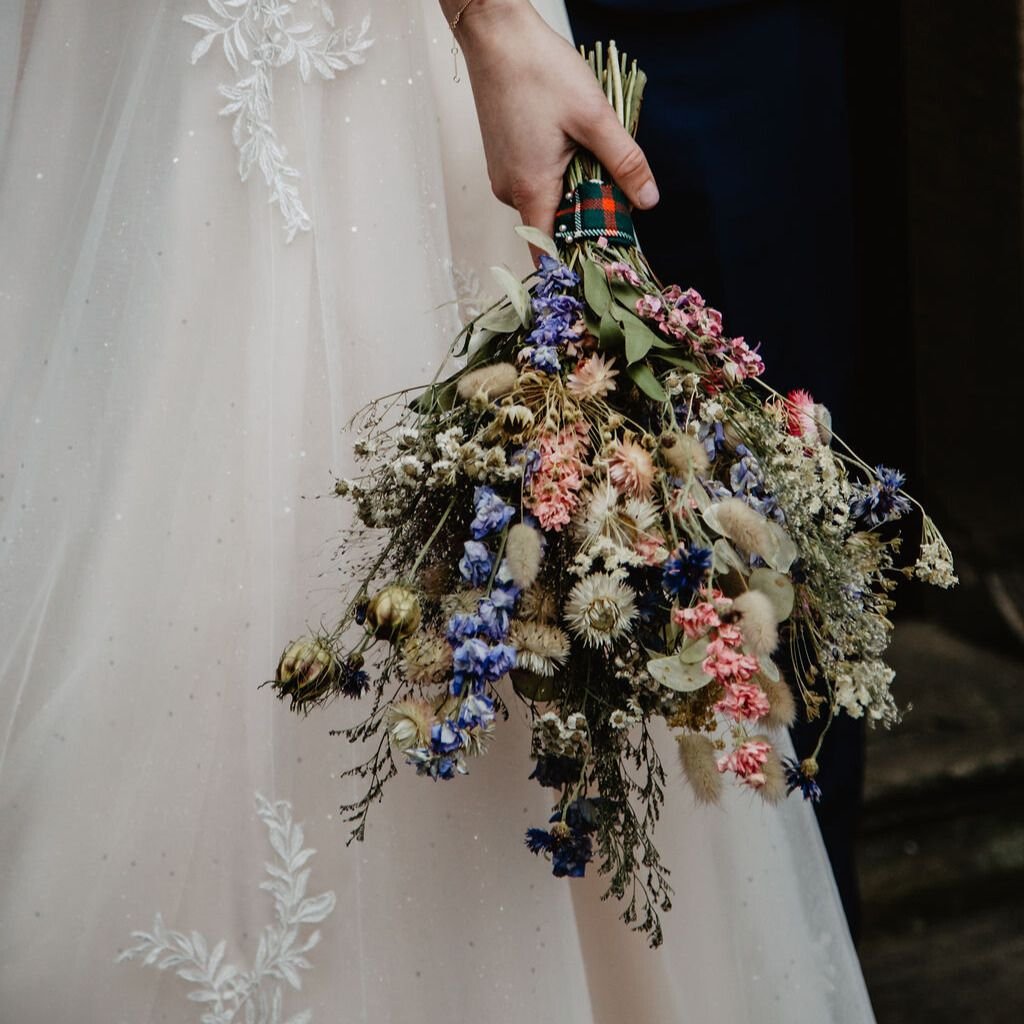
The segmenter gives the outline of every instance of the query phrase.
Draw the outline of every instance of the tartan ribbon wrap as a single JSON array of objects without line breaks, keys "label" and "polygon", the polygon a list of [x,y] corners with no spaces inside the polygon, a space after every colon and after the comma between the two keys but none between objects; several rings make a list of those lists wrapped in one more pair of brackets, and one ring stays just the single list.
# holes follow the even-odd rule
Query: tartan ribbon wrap
[{"label": "tartan ribbon wrap", "polygon": [[615,184],[607,184],[597,181],[585,181],[566,195],[556,215],[554,236],[556,241],[562,244],[569,244],[582,240],[595,241],[603,237],[611,244],[623,246],[637,246],[637,241],[629,204],[624,194]]}]

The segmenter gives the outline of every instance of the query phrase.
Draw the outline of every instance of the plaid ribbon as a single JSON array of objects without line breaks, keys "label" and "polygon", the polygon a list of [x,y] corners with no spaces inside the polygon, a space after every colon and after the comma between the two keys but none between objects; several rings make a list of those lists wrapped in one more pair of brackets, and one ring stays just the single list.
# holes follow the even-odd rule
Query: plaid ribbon
[{"label": "plaid ribbon", "polygon": [[637,242],[629,205],[624,193],[614,184],[606,184],[596,181],[585,181],[565,196],[563,203],[556,215],[554,236],[556,241],[562,244],[568,244],[583,240],[607,239],[608,243],[624,246],[636,246]]}]

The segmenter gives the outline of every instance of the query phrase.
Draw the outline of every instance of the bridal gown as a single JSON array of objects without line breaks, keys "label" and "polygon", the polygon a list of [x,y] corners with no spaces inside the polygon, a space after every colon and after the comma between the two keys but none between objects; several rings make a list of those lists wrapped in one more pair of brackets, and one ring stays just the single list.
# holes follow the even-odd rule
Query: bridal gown
[{"label": "bridal gown", "polygon": [[[677,892],[659,951],[621,925],[597,878],[558,880],[521,842],[525,828],[546,821],[550,795],[529,779],[527,731],[519,708],[468,777],[440,785],[403,771],[371,814],[366,843],[349,846],[336,810],[356,789],[337,778],[359,752],[327,732],[352,717],[351,704],[300,720],[262,689],[285,642],[332,610],[341,569],[332,556],[343,510],[324,495],[348,460],[341,424],[369,397],[430,377],[456,325],[493,291],[485,268],[497,262],[526,266],[511,214],[489,197],[468,82],[454,82],[449,32],[431,0],[255,0],[4,0],[0,6],[0,708],[0,1019],[27,1024],[211,1021],[373,1022],[426,1021],[692,1022],[699,1024],[870,1022],[873,1017],[809,807],[794,799],[772,812],[738,792],[722,810],[696,810],[664,746],[673,785],[658,837]],[[340,35],[310,48],[274,51],[220,30],[239,14],[304,40],[335,18]],[[252,130],[233,140],[231,103],[250,103]],[[241,181],[238,142],[251,145],[252,172]],[[348,50],[333,78],[322,54]],[[544,11],[564,31],[564,11]]]}]

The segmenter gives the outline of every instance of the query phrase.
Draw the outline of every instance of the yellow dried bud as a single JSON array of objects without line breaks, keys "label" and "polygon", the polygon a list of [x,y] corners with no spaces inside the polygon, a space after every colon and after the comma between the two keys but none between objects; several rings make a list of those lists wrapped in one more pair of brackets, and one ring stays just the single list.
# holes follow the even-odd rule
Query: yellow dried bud
[{"label": "yellow dried bud", "polygon": [[411,636],[419,627],[421,620],[421,610],[418,598],[411,590],[399,584],[393,584],[384,588],[371,598],[366,611],[366,626],[379,638],[389,640],[393,643]]},{"label": "yellow dried bud", "polygon": [[328,644],[322,639],[307,636],[294,641],[285,649],[279,661],[273,687],[280,699],[291,698],[291,710],[308,711],[311,705],[324,701],[333,694],[340,680],[342,672],[340,664]]}]

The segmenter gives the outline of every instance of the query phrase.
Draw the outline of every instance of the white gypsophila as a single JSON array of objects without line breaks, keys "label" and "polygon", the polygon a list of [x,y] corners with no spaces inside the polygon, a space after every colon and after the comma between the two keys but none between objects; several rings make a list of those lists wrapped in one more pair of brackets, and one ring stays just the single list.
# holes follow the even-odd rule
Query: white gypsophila
[{"label": "white gypsophila", "polygon": [[866,713],[871,721],[880,721],[888,727],[899,721],[900,715],[889,687],[896,673],[880,660],[844,663],[834,678],[834,702],[854,718],[860,718]]},{"label": "white gypsophila", "polygon": [[379,439],[371,437],[360,437],[353,443],[353,452],[357,459],[364,460],[372,458],[376,455],[379,449]]},{"label": "white gypsophila", "polygon": [[427,486],[431,488],[449,487],[455,484],[459,471],[458,463],[444,458],[436,460],[432,465],[430,474],[427,479]]},{"label": "white gypsophila", "polygon": [[401,485],[407,487],[415,486],[423,476],[425,468],[422,460],[412,454],[406,454],[397,459],[392,465],[392,471],[397,482]]},{"label": "white gypsophila", "polygon": [[420,431],[416,428],[408,425],[404,425],[399,427],[396,433],[396,441],[399,448],[410,448],[417,444],[420,438]]},{"label": "white gypsophila", "polygon": [[939,538],[922,543],[917,561],[914,566],[914,576],[927,583],[944,588],[952,587],[958,582],[949,548],[943,539]]}]

